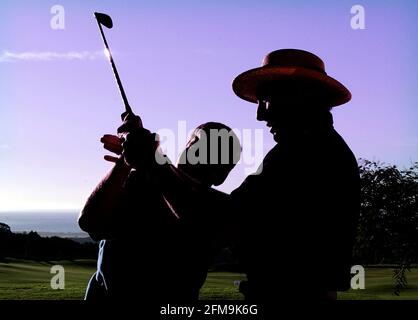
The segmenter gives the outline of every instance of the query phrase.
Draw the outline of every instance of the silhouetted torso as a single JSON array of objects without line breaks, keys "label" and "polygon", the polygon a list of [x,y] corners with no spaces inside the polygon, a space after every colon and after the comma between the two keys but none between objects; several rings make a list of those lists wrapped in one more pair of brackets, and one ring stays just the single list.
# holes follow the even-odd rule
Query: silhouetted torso
[{"label": "silhouetted torso", "polygon": [[359,211],[359,174],[356,160],[350,149],[332,126],[332,117],[330,113],[328,119],[319,125],[308,126],[285,137],[268,153],[263,162],[261,174],[249,176],[231,195],[236,207],[236,218],[240,226],[240,240],[238,244],[240,259],[248,278],[246,297],[253,300],[268,301],[280,297],[291,299],[319,297],[327,291],[346,290],[349,285],[352,248]]},{"label": "silhouetted torso", "polygon": [[[108,290],[109,297],[120,299],[131,299],[144,298],[150,301],[192,301],[198,298],[199,290],[206,278],[211,251],[208,233],[210,229],[210,224],[205,224],[198,218],[203,217],[202,206],[195,205],[197,218],[192,221],[176,218],[170,210],[158,189],[137,172],[131,174],[125,187],[125,196],[119,214],[125,217],[120,221],[130,221],[129,226],[122,226],[114,225],[115,230],[119,230],[112,240],[102,241],[98,264],[98,269],[102,274]],[[199,198],[190,199],[190,207]]]}]

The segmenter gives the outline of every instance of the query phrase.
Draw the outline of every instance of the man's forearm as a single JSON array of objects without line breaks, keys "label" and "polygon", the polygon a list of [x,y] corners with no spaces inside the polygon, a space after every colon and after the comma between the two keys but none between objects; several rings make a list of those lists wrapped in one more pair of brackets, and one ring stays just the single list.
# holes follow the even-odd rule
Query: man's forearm
[{"label": "man's forearm", "polygon": [[81,210],[78,222],[81,229],[91,234],[102,234],[108,232],[108,227],[111,223],[113,219],[113,214],[121,199],[123,192],[123,187],[131,169],[120,160],[103,179],[97,186],[88,199],[83,209]]},{"label": "man's forearm", "polygon": [[[199,199],[200,204],[207,208],[214,206],[218,208],[218,210],[225,206],[228,201],[229,195],[222,192],[206,186],[202,184],[172,165],[157,165],[152,172],[152,179],[176,213],[179,218],[203,218],[196,215],[202,214],[200,209],[196,207],[196,200]],[[211,218],[216,218],[214,213]]]}]

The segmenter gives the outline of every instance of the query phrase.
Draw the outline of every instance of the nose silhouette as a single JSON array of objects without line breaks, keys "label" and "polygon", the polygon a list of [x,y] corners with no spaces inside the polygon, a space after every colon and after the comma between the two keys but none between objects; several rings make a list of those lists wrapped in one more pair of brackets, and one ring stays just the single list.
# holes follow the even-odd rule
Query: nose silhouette
[{"label": "nose silhouette", "polygon": [[259,100],[258,103],[257,113],[256,117],[258,121],[266,121],[267,119],[267,112],[266,103],[267,102]]}]

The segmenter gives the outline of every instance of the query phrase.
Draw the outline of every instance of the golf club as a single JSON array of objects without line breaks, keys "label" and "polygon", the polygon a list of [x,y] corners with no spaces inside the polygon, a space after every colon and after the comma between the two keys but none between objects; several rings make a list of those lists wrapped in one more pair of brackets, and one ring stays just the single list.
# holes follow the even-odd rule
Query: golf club
[{"label": "golf club", "polygon": [[102,13],[94,12],[94,15],[97,21],[102,38],[104,43],[105,49],[105,54],[108,58],[110,62],[118,87],[124,103],[125,109],[127,113],[133,115],[133,112],[129,104],[122,84],[115,64],[109,47],[105,36],[102,27],[102,25],[109,29],[113,28],[113,23],[111,18],[109,15]]}]

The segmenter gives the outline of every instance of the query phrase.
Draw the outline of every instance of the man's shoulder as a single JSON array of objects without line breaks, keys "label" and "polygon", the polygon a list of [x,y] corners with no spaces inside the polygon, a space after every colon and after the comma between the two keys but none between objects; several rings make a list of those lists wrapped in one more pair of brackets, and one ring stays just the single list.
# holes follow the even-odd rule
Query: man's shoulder
[{"label": "man's shoulder", "polygon": [[332,147],[333,145],[332,151],[335,152],[337,157],[343,162],[352,166],[358,167],[357,166],[357,161],[355,156],[353,152],[343,138],[337,131],[333,130],[332,137]]},{"label": "man's shoulder", "polygon": [[257,173],[262,173],[262,169],[264,170],[267,166],[267,168],[276,167],[280,164],[280,160],[283,156],[283,152],[282,149],[278,143],[265,155],[265,156],[259,169]]}]

